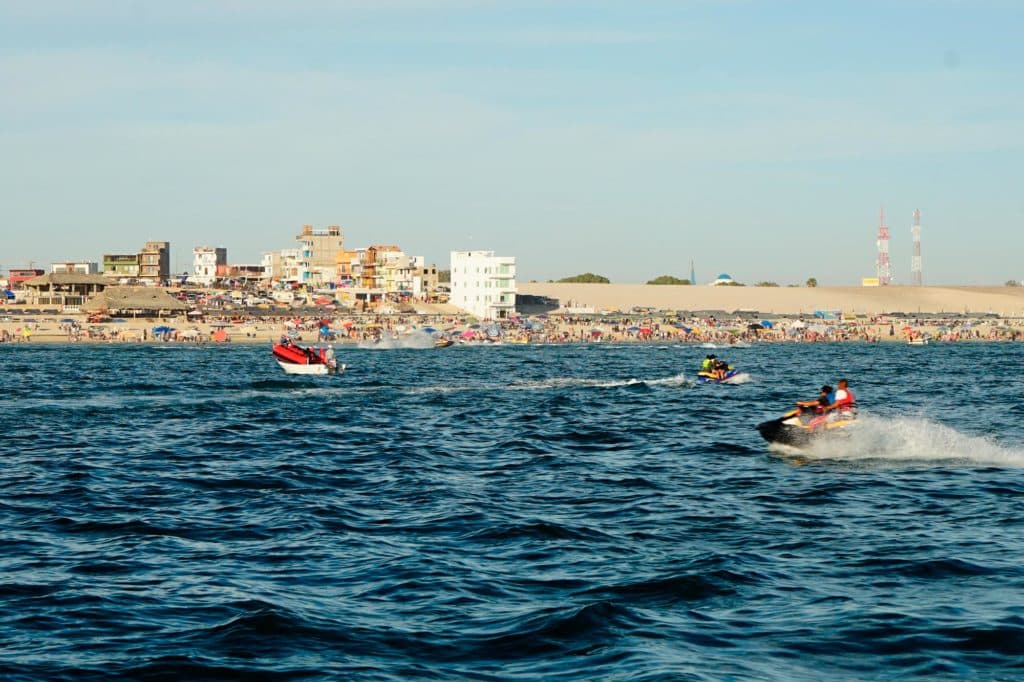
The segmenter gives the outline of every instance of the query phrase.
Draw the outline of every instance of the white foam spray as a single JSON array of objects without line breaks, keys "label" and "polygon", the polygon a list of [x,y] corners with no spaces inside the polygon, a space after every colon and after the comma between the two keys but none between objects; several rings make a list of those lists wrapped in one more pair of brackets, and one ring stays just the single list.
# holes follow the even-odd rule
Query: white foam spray
[{"label": "white foam spray", "polygon": [[415,332],[395,337],[389,335],[385,335],[378,341],[364,341],[359,344],[359,349],[380,350],[413,349],[427,349],[434,348],[435,340],[431,335],[424,332]]},{"label": "white foam spray", "polygon": [[863,414],[854,426],[835,438],[824,438],[803,449],[799,454],[810,459],[844,460],[848,461],[887,460],[892,462],[949,465],[986,465],[1012,467],[1024,467],[1024,449],[1005,446],[988,437],[966,435],[951,427],[921,417],[904,417],[889,419]]}]

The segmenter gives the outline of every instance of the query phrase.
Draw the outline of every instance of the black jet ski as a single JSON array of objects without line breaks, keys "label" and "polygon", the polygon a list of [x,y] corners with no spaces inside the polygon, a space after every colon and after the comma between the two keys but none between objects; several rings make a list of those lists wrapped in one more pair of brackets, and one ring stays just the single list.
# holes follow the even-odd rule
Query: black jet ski
[{"label": "black jet ski", "polygon": [[824,436],[837,435],[846,431],[856,421],[854,413],[837,414],[828,416],[811,410],[801,410],[797,409],[779,418],[761,423],[756,428],[767,442],[798,447],[803,447]]}]

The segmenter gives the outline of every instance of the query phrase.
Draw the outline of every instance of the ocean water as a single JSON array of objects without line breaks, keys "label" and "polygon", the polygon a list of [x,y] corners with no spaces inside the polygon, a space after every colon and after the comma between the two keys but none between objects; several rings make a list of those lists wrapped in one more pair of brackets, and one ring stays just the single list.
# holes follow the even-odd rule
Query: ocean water
[{"label": "ocean water", "polygon": [[[0,346],[3,410],[0,485],[0,677],[18,679],[594,679],[1018,679],[1024,677],[1024,414],[1020,345],[756,345],[719,352],[751,376],[741,385],[696,385],[691,374],[708,350],[694,346],[470,347],[339,351],[350,370],[338,377],[285,377],[262,346]],[[842,376],[850,378],[865,420],[850,438],[796,455],[769,449],[752,427]]]}]

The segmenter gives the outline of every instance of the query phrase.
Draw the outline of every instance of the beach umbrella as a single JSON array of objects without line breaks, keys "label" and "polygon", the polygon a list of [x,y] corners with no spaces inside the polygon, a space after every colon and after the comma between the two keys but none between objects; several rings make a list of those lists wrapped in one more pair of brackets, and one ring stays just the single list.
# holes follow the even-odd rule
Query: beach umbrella
[{"label": "beach umbrella", "polygon": [[631,332],[639,332],[641,328],[634,326],[626,328],[626,331]]},{"label": "beach umbrella", "polygon": [[161,325],[151,329],[152,333],[157,334],[163,334],[168,333],[174,331],[174,329],[170,327],[165,325]]},{"label": "beach umbrella", "polygon": [[747,326],[748,330],[755,331],[760,331],[764,329],[761,324],[756,323],[752,323]]},{"label": "beach umbrella", "polygon": [[472,329],[480,329],[482,325],[478,324],[472,324],[467,328]]},{"label": "beach umbrella", "polygon": [[188,311],[187,316],[201,316],[204,314],[202,311],[196,310],[190,310],[192,311]]},{"label": "beach umbrella", "polygon": [[760,324],[763,328],[771,329],[774,325],[771,321],[767,320],[762,320]]},{"label": "beach umbrella", "polygon": [[465,339],[473,338],[475,336],[475,332],[470,330],[465,330],[467,331],[462,332],[460,336]]},{"label": "beach umbrella", "polygon": [[423,326],[422,331],[426,333],[431,334],[435,333],[437,331],[435,328],[431,327],[427,326],[429,327],[424,327]]},{"label": "beach umbrella", "polygon": [[68,324],[72,324],[76,322],[76,320],[71,318],[65,318],[61,320],[61,323]]}]

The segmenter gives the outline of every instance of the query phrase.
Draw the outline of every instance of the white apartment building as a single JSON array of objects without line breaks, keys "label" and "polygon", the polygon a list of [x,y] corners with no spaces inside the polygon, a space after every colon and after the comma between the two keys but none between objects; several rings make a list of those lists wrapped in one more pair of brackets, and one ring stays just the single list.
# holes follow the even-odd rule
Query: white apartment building
[{"label": "white apartment building", "polygon": [[275,281],[292,283],[306,281],[308,277],[308,264],[304,262],[300,249],[283,249],[276,252],[269,252],[262,255],[261,264],[263,271],[263,279],[267,282]]},{"label": "white apartment building", "polygon": [[218,276],[218,266],[222,267],[227,265],[227,248],[202,246],[193,248],[193,272],[190,279],[194,282],[203,286],[211,286]]},{"label": "white apartment building", "polygon": [[450,256],[451,288],[450,303],[484,320],[495,320],[515,316],[516,278],[515,256],[496,256],[493,251],[453,251]]},{"label": "white apartment building", "polygon": [[97,262],[87,261],[64,261],[62,262],[55,262],[51,263],[51,273],[56,274],[99,274],[99,266]]}]

